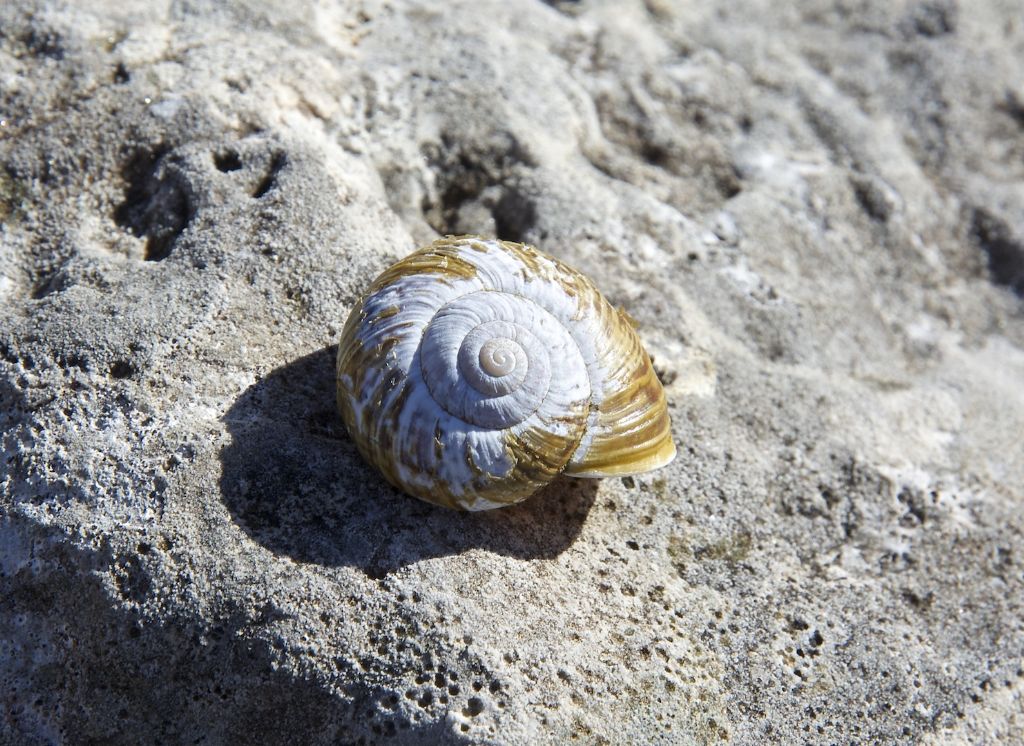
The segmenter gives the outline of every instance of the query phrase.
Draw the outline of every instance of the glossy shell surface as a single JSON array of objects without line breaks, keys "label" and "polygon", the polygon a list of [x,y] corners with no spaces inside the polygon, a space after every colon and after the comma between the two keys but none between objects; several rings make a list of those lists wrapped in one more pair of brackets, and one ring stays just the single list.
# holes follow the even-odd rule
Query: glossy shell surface
[{"label": "glossy shell surface", "polygon": [[392,265],[377,278],[349,316],[340,341],[337,368],[338,405],[349,432],[363,456],[399,489],[422,499],[452,508],[484,510],[522,501],[561,473],[591,477],[634,474],[665,466],[676,454],[663,390],[628,316],[612,307],[586,277],[544,253],[522,244],[470,237],[444,238]]}]

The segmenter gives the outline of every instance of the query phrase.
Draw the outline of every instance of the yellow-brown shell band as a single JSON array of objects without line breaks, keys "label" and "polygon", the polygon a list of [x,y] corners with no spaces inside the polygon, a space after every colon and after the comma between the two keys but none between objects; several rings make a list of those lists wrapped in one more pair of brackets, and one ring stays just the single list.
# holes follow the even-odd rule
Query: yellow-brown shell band
[{"label": "yellow-brown shell band", "polygon": [[440,504],[471,509],[489,508],[524,498],[564,470],[579,474],[631,473],[664,464],[674,455],[664,394],[634,330],[585,277],[540,252],[518,244],[469,238],[441,240],[385,270],[353,311],[343,333],[338,358],[338,402],[349,431],[367,459],[404,491]]}]

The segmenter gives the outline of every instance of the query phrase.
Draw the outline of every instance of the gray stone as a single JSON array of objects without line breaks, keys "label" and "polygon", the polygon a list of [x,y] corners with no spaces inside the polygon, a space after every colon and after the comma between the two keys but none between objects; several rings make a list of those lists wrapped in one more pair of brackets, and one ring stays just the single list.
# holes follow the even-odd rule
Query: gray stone
[{"label": "gray stone", "polygon": [[[34,743],[1004,743],[1024,741],[1024,104],[1024,28],[1016,2],[535,2],[185,2],[8,0],[0,15],[0,741]],[[398,494],[360,459],[334,411],[333,354],[347,311],[379,270],[419,245],[448,232],[478,232],[533,243],[582,270],[634,317],[667,387],[680,456],[664,471],[615,481],[559,480],[522,506],[480,515],[453,514]]]}]

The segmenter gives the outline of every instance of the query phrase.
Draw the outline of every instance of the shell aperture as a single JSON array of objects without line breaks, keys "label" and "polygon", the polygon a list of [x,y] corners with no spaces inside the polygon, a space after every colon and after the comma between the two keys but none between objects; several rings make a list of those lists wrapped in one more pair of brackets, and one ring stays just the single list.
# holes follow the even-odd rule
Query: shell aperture
[{"label": "shell aperture", "polygon": [[399,489],[422,499],[452,508],[482,510],[519,502],[562,473],[595,477],[643,472],[667,464],[675,455],[664,392],[630,322],[609,304],[587,278],[549,256],[522,244],[469,237],[441,239],[387,268],[351,312],[339,345],[337,376],[338,405],[349,432],[363,456]]}]

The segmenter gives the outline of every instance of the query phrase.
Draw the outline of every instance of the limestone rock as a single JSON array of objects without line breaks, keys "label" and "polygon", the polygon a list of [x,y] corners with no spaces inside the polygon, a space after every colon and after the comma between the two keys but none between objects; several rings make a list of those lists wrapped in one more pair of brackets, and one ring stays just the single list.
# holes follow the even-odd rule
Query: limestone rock
[{"label": "limestone rock", "polygon": [[[413,0],[188,2],[8,0],[0,9],[0,731],[5,743],[755,743],[1004,743],[1024,740],[1024,384],[1024,28],[1015,2],[671,2],[667,0],[429,3]],[[333,349],[352,303],[384,266],[443,233],[476,232],[534,244],[583,271],[635,318],[669,396],[680,457],[660,473],[599,483],[562,479],[523,505],[479,516],[451,513],[396,494],[359,457],[334,410]]]}]

